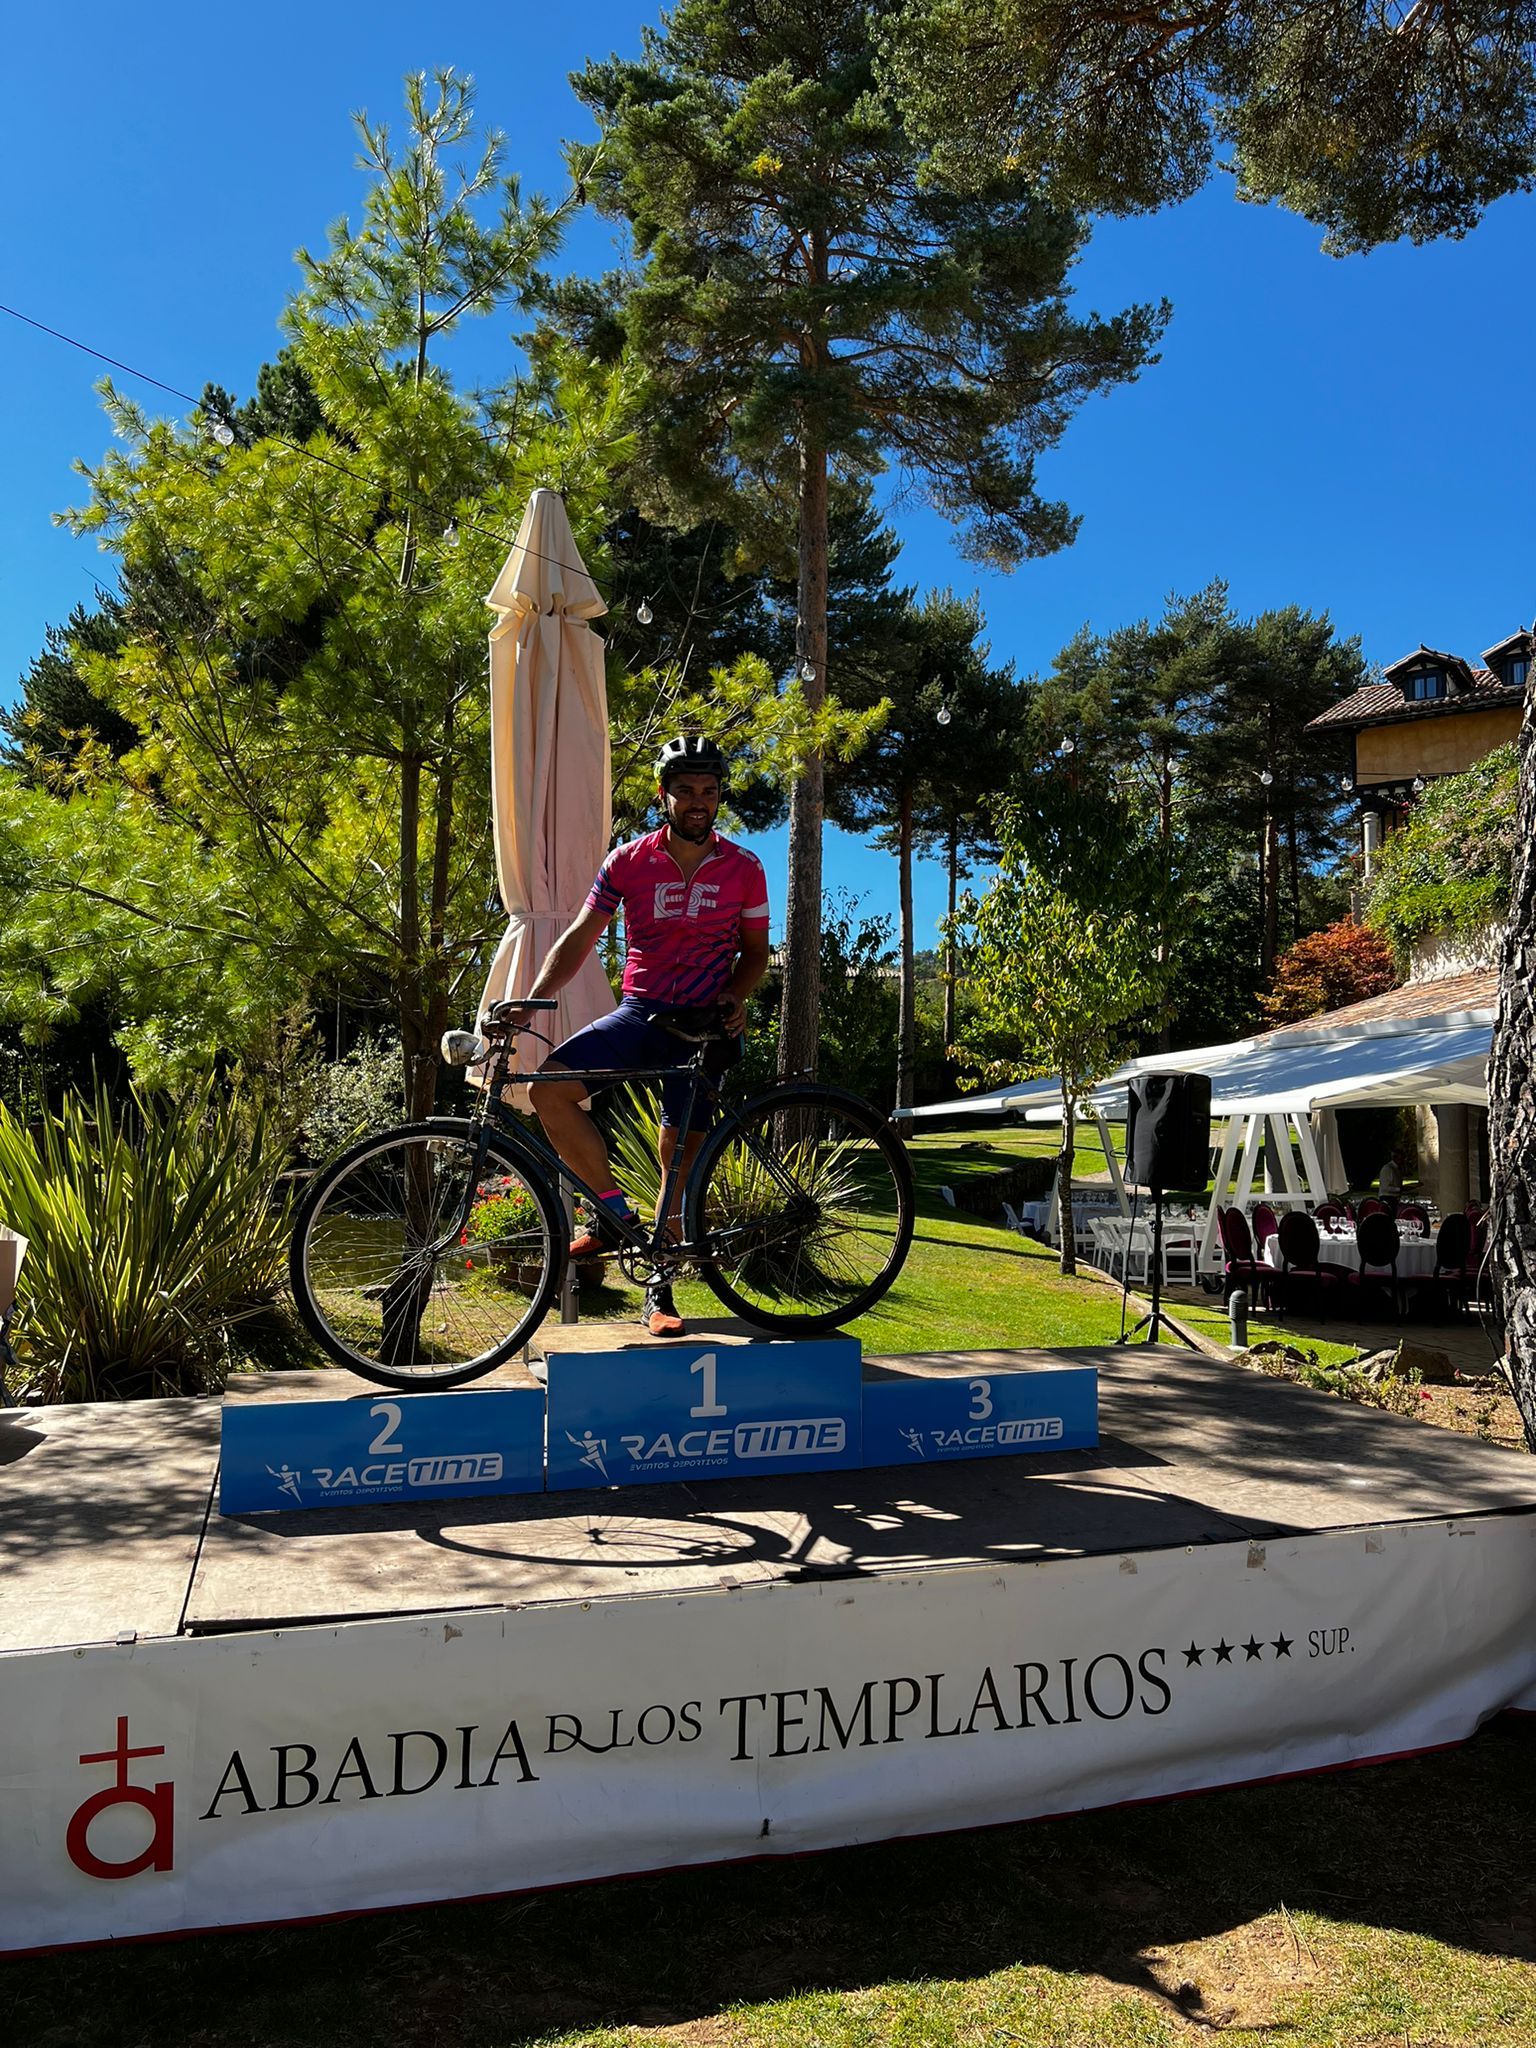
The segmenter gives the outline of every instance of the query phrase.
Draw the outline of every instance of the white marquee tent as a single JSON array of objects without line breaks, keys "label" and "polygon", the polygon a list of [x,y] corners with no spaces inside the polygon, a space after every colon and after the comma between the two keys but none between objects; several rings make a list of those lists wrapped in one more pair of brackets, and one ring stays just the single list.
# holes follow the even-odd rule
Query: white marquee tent
[{"label": "white marquee tent", "polygon": [[[1493,1009],[1479,1006],[1411,1016],[1335,1013],[1231,1043],[1133,1059],[1106,1078],[1087,1103],[1085,1112],[1098,1126],[1122,1210],[1128,1206],[1106,1124],[1126,1117],[1128,1080],[1148,1072],[1201,1072],[1212,1078],[1212,1120],[1219,1126],[1214,1195],[1199,1248],[1202,1270],[1215,1264],[1216,1208],[1235,1181],[1231,1199],[1240,1207],[1250,1199],[1269,1136],[1283,1186],[1271,1189],[1266,1199],[1284,1205],[1316,1204],[1344,1185],[1332,1112],[1342,1108],[1436,1105],[1486,1106]],[[1043,1079],[902,1113],[918,1127],[924,1119],[1007,1116],[1027,1123],[1060,1123],[1063,1112],[1059,1086]]]}]

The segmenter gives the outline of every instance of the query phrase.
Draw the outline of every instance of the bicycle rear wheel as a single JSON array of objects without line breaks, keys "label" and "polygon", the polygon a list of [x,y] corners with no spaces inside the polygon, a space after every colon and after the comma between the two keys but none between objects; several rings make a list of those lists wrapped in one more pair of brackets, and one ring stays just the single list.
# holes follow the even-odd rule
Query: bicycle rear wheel
[{"label": "bicycle rear wheel", "polygon": [[770,1330],[810,1334],[840,1327],[866,1311],[887,1292],[905,1263],[913,1228],[912,1176],[904,1149],[875,1108],[842,1091],[807,1084],[769,1090],[726,1119],[707,1139],[690,1184],[686,1230],[690,1242],[708,1247],[701,1275],[722,1302],[745,1319]]},{"label": "bicycle rear wheel", "polygon": [[332,1359],[371,1380],[407,1390],[448,1387],[479,1376],[505,1361],[538,1327],[558,1291],[564,1265],[566,1227],[557,1197],[537,1164],[520,1158],[519,1150],[494,1135],[483,1151],[469,1122],[445,1119],[397,1128],[360,1142],[317,1174],[298,1209],[290,1255],[290,1281],[303,1324]]}]

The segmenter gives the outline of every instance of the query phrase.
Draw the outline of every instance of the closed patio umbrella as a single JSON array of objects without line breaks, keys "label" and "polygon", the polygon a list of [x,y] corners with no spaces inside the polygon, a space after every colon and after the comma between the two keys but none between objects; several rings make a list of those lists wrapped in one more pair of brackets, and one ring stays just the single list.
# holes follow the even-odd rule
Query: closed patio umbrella
[{"label": "closed patio umbrella", "polygon": [[[526,508],[517,539],[486,600],[498,616],[489,635],[493,822],[498,881],[509,922],[490,967],[481,1005],[526,994],[549,947],[578,913],[607,850],[611,829],[610,745],[602,646],[588,624],[608,609],[581,560],[562,497],[551,489],[539,489]],[[559,994],[559,1010],[535,1021],[554,1044],[616,1007],[606,978],[594,954]],[[520,1041],[526,1068],[536,1067],[547,1051],[540,1039]]]}]

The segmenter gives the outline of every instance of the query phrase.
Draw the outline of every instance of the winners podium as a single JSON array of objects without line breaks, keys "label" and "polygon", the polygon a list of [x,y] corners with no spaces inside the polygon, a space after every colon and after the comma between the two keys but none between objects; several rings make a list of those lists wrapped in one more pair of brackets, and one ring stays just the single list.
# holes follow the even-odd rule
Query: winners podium
[{"label": "winners podium", "polygon": [[223,1409],[219,1506],[224,1515],[835,1471],[1091,1448],[1098,1442],[1097,1372],[1091,1365],[1033,1367],[914,1380],[865,1382],[857,1339],[721,1344],[704,1340],[605,1352],[551,1353],[546,1387],[421,1391],[329,1401],[242,1401]]}]

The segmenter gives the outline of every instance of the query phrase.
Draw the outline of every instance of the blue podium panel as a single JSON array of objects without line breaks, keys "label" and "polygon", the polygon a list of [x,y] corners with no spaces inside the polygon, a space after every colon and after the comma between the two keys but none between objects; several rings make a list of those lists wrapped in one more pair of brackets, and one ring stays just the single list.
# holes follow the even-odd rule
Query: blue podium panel
[{"label": "blue podium panel", "polygon": [[462,1393],[449,1391],[341,1401],[241,1403],[223,1408],[220,1507],[224,1514],[335,1507],[543,1491],[544,1395],[534,1388]]},{"label": "blue podium panel", "polygon": [[1097,1373],[1092,1367],[1064,1367],[870,1383],[864,1387],[864,1463],[866,1468],[1091,1447],[1098,1442]]},{"label": "blue podium panel", "polygon": [[861,1464],[861,1352],[857,1339],[835,1339],[728,1346],[686,1344],[609,1353],[553,1354],[548,1357],[547,1483],[550,1490],[844,1469]]}]

